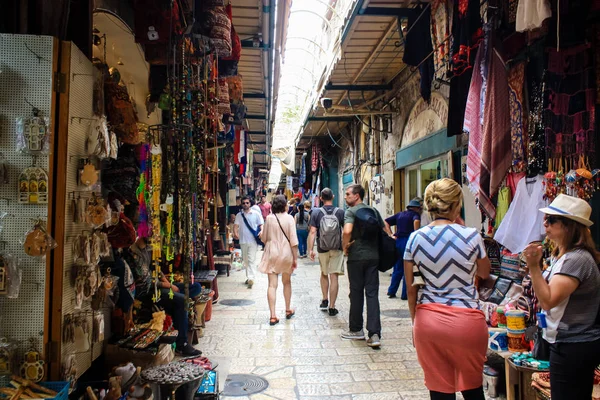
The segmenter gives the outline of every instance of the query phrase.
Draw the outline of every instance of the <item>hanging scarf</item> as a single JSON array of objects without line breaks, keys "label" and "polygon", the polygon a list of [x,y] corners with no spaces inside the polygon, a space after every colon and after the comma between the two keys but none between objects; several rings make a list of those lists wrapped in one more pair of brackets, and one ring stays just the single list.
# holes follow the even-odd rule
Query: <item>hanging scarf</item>
[{"label": "hanging scarf", "polygon": [[521,63],[510,69],[509,75],[509,102],[511,121],[512,164],[517,165],[525,162],[525,148],[524,139],[526,134],[524,116],[523,97],[523,93],[525,74],[525,64]]},{"label": "hanging scarf", "polygon": [[302,185],[306,182],[306,154],[304,154],[301,159],[301,169],[299,179],[299,184]]},{"label": "hanging scarf", "polygon": [[494,38],[492,33],[488,56],[488,74],[484,116],[480,184],[478,199],[482,209],[492,220],[495,216],[495,208],[491,199],[499,188],[511,165],[512,157],[511,146],[508,78],[504,63],[494,45]]},{"label": "hanging scarf", "polygon": [[482,143],[482,128],[481,124],[482,108],[482,99],[483,81],[481,65],[484,54],[484,47],[480,45],[475,61],[475,67],[470,86],[466,107],[464,123],[464,129],[469,135],[467,162],[467,178],[469,183],[469,187],[473,194],[478,194],[480,186],[480,179]]}]

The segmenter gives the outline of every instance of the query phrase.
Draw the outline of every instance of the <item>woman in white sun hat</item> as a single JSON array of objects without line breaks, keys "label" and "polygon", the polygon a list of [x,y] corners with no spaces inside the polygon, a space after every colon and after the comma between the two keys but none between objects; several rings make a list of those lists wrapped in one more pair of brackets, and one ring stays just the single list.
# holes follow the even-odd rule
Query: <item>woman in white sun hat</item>
[{"label": "woman in white sun hat", "polygon": [[545,272],[541,272],[542,248],[536,244],[531,244],[523,251],[531,277],[533,287],[541,307],[546,313],[547,327],[543,337],[550,345],[550,379],[552,400],[589,400],[592,395],[595,368],[600,364],[600,271],[599,267],[600,255],[596,250],[589,228],[593,223],[590,219],[592,209],[586,201],[561,194],[548,207],[539,210],[546,215],[544,224],[547,236],[555,246],[550,268]]}]

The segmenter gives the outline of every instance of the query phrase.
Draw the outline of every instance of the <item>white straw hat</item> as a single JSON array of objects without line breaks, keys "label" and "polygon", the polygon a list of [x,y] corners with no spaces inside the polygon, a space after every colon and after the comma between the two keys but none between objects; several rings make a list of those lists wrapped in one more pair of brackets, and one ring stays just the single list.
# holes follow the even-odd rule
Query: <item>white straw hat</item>
[{"label": "white straw hat", "polygon": [[592,210],[591,206],[585,201],[581,199],[563,194],[559,194],[555,199],[548,207],[540,209],[543,214],[554,215],[570,219],[589,227],[594,224],[590,219]]}]

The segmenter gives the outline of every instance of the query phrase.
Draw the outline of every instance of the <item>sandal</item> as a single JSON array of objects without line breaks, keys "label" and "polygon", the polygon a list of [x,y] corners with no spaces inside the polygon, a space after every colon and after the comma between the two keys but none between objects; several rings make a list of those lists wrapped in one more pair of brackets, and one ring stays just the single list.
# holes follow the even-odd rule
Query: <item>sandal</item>
[{"label": "sandal", "polygon": [[270,318],[269,323],[269,325],[273,326],[279,323],[279,319],[277,318]]},{"label": "sandal", "polygon": [[295,314],[295,310],[286,310],[286,319],[291,319]]}]

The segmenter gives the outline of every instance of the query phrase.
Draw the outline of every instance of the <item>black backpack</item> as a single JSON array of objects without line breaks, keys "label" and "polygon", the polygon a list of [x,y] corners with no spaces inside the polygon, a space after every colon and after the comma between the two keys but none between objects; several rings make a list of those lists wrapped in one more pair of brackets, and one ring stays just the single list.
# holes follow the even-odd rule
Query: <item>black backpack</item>
[{"label": "black backpack", "polygon": [[369,207],[363,207],[356,212],[353,230],[356,230],[356,237],[367,238],[370,240],[376,238],[379,251],[379,257],[378,270],[382,272],[387,271],[393,267],[397,261],[397,254],[395,240],[384,231],[379,222],[379,214],[376,209]]}]

